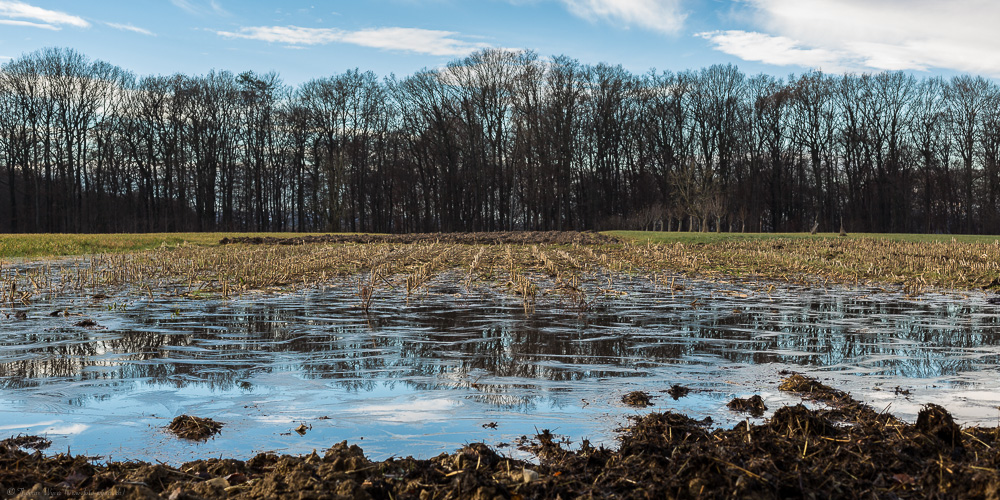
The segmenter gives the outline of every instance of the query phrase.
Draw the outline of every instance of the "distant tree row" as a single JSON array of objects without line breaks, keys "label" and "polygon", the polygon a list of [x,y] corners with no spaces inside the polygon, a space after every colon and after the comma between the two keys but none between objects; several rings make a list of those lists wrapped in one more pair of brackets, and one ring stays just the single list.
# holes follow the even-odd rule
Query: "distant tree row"
[{"label": "distant tree row", "polygon": [[813,72],[782,79],[764,75],[748,77],[733,66],[718,65],[696,71],[631,74],[618,65],[584,65],[568,57],[540,58],[534,53],[490,49],[402,79],[353,70],[290,88],[275,74],[214,72],[201,76],[142,76],[68,49],[51,47],[10,61],[0,66],[0,232],[286,231],[358,231],[375,232],[604,229],[619,228],[712,231],[803,231],[818,223],[820,230],[895,232],[1000,233],[1000,89],[992,80],[970,76],[919,79],[901,72],[836,76]]}]

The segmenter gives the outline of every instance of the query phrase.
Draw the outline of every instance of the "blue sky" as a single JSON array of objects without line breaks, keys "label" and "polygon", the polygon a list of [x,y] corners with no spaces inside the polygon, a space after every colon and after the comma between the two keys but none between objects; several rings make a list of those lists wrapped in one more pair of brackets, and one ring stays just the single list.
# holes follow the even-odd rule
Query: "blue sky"
[{"label": "blue sky", "polygon": [[908,70],[920,75],[970,73],[1000,78],[1000,3],[995,0],[340,0],[336,1],[183,0],[0,0],[0,63],[46,46],[69,47],[142,75],[179,73],[202,74],[212,70],[278,72],[286,83],[295,84],[354,68],[404,76],[423,68],[436,68],[483,46],[534,50],[543,57],[564,54],[586,63],[610,62],[632,71],[696,69],[716,63],[735,63],[747,73],[763,72],[781,76],[816,68],[833,73]]}]

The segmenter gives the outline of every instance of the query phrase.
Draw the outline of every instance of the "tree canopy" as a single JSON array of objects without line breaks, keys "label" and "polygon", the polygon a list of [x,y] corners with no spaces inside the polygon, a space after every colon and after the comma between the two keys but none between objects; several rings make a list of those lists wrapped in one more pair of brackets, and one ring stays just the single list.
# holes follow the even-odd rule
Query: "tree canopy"
[{"label": "tree canopy", "polygon": [[48,48],[0,65],[0,230],[7,232],[130,232],[203,230],[396,232],[648,228],[714,231],[804,231],[816,225],[823,231],[896,232],[1000,233],[1000,89],[994,81],[976,76],[918,78],[902,72],[830,75],[816,71],[783,79],[765,75],[747,76],[730,64],[696,70],[634,74],[609,64],[586,65],[566,56],[542,58],[532,52],[490,49],[402,78],[384,78],[356,69],[290,87],[276,74],[213,72],[203,75],[141,76],[66,48]]}]

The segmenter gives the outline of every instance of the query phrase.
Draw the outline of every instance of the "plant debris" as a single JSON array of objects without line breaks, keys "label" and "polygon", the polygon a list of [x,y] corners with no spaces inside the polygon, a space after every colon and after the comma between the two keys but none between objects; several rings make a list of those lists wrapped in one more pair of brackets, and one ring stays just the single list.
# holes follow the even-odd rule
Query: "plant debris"
[{"label": "plant debris", "polygon": [[51,441],[43,437],[27,435],[18,435],[20,436],[13,437],[0,441],[0,447],[4,447],[26,449],[37,450],[39,451],[44,450],[50,447],[52,443]]},{"label": "plant debris", "polygon": [[735,398],[728,403],[727,406],[731,410],[739,412],[748,413],[752,416],[758,418],[764,415],[768,407],[764,403],[760,395],[755,395],[747,399]]},{"label": "plant debris", "polygon": [[401,243],[405,244],[434,242],[454,244],[596,244],[621,243],[621,239],[595,232],[555,231],[512,231],[506,232],[425,233],[391,234],[331,234],[284,238],[268,237],[245,237],[223,238],[219,244],[266,244],[295,245],[325,243]]},{"label": "plant debris", "polygon": [[652,405],[651,398],[648,393],[641,391],[633,391],[626,394],[621,398],[622,402],[630,406],[637,407],[646,407]]},{"label": "plant debris", "polygon": [[680,385],[674,384],[666,392],[675,400],[677,400],[688,395],[690,392],[690,388],[686,387]]},{"label": "plant debris", "polygon": [[74,324],[74,326],[87,328],[95,330],[104,329],[105,327],[99,324],[95,321],[91,319],[87,318],[80,321]]},{"label": "plant debris", "polygon": [[183,439],[204,441],[220,432],[223,424],[212,419],[186,415],[180,415],[172,420],[167,429]]},{"label": "plant debris", "polygon": [[782,383],[783,388],[823,403],[826,407],[812,410],[800,404],[781,408],[763,425],[742,422],[731,429],[708,429],[707,422],[668,412],[632,417],[617,450],[595,447],[585,440],[576,449],[547,430],[522,439],[523,448],[539,456],[536,464],[503,457],[484,443],[470,443],[456,452],[427,459],[394,458],[372,463],[358,446],[339,443],[320,455],[293,456],[262,453],[246,461],[216,458],[192,461],[177,467],[139,462],[97,464],[88,457],[24,452],[13,440],[0,441],[0,482],[7,492],[44,492],[85,497],[121,496],[131,498],[349,498],[353,499],[418,498],[856,498],[996,498],[1000,489],[1000,428],[960,427],[943,407],[927,404],[912,425],[875,410],[843,393],[795,373]]}]

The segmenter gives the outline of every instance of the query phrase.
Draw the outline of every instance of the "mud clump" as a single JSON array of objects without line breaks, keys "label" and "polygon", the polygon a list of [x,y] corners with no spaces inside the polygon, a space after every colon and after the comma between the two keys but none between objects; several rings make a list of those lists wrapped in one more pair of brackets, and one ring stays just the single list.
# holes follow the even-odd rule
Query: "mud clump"
[{"label": "mud clump", "polygon": [[359,447],[342,442],[321,454],[294,456],[262,453],[246,461],[214,458],[186,463],[177,467],[139,462],[97,463],[88,457],[25,451],[15,440],[0,441],[0,485],[7,494],[41,499],[40,491],[52,498],[67,496],[90,498],[257,498],[412,499],[445,498],[507,499],[520,498],[966,498],[996,499],[1000,493],[1000,428],[960,427],[943,407],[927,404],[913,425],[879,413],[837,389],[817,390],[816,381],[803,377],[782,385],[789,390],[807,388],[802,394],[821,403],[815,410],[801,404],[778,409],[768,421],[759,425],[745,421],[731,429],[710,429],[707,422],[670,412],[633,417],[621,432],[619,449],[594,448],[586,440],[577,447],[547,431],[540,432],[521,447],[539,455],[536,464],[504,457],[484,443],[472,443],[453,453],[426,459],[392,458],[379,462],[370,461]]},{"label": "mud clump", "polygon": [[645,408],[652,405],[651,398],[648,393],[641,391],[633,391],[624,395],[621,400],[628,406]]},{"label": "mud clump", "polygon": [[767,409],[768,409],[760,395],[755,395],[747,399],[739,398],[735,398],[728,403],[727,402],[727,407],[732,410],[738,412],[747,413],[754,417],[758,418],[764,415]]},{"label": "mud clump", "polygon": [[690,388],[675,384],[670,387],[666,392],[675,400],[677,400],[688,395],[690,392]]},{"label": "mud clump", "polygon": [[771,418],[768,423],[769,428],[777,434],[791,436],[811,437],[820,436],[830,436],[836,434],[836,427],[832,421],[819,412],[814,412],[800,404],[778,409]]},{"label": "mud clump", "polygon": [[813,394],[820,396],[827,396],[833,394],[840,394],[840,392],[813,379],[796,373],[792,373],[782,381],[779,386],[779,390],[789,392],[795,392]]},{"label": "mud clump", "polygon": [[186,415],[180,415],[172,420],[167,429],[179,437],[184,439],[202,441],[206,440],[211,437],[220,432],[223,424],[209,418],[205,418]]},{"label": "mud clump", "polygon": [[267,237],[247,237],[223,238],[219,244],[241,244],[296,245],[326,243],[397,243],[405,244],[435,242],[455,244],[579,244],[583,245],[596,244],[621,243],[620,239],[594,232],[554,231],[512,231],[506,232],[427,233],[395,234],[332,234],[285,238]]},{"label": "mud clump", "polygon": [[919,413],[915,426],[917,430],[926,435],[936,437],[949,446],[958,447],[962,447],[962,435],[960,426],[955,423],[950,413],[941,406],[932,403],[924,406]]},{"label": "mud clump", "polygon": [[74,326],[95,330],[106,329],[104,327],[93,320],[88,318],[89,319],[84,319],[75,323],[74,322]]},{"label": "mud clump", "polygon": [[872,408],[853,399],[849,394],[820,383],[816,379],[795,373],[783,373],[789,375],[778,385],[781,391],[797,393],[807,399],[827,404],[831,407],[820,412],[835,420],[844,421],[850,420],[872,425],[902,425],[894,416],[888,414],[875,412]]},{"label": "mud clump", "polygon": [[709,439],[710,434],[707,429],[707,422],[694,420],[684,415],[668,411],[663,413],[656,413],[641,417],[632,417],[633,425],[627,429],[621,440],[620,454],[631,455],[640,455],[644,450],[652,452],[671,452],[677,445],[699,442]]},{"label": "mud clump", "polygon": [[50,447],[52,443],[51,441],[43,437],[27,435],[18,435],[20,436],[13,437],[0,441],[0,447],[27,449],[35,450],[39,451],[44,450]]}]

